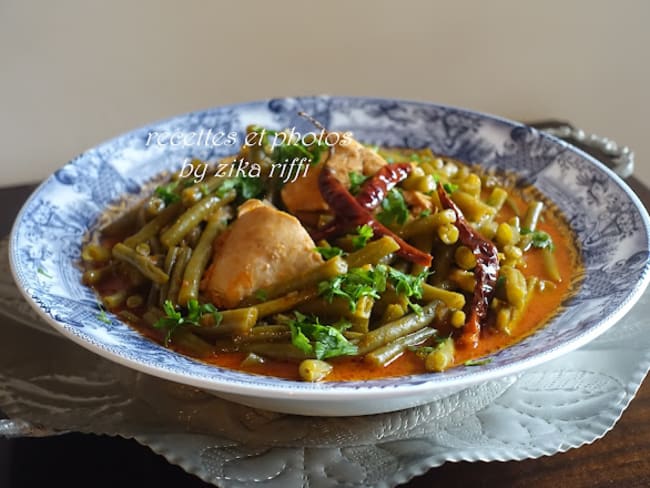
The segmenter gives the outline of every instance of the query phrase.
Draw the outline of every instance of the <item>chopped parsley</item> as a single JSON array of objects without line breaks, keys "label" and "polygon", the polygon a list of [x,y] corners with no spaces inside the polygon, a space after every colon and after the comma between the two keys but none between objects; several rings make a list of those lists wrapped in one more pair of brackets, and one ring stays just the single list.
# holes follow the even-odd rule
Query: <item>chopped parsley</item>
[{"label": "chopped parsley", "polygon": [[163,185],[159,186],[154,190],[154,194],[160,198],[165,204],[165,205],[169,205],[176,202],[180,200],[180,196],[175,192],[179,184],[179,181],[174,181]]},{"label": "chopped parsley", "polygon": [[427,216],[431,215],[432,212],[431,209],[425,209],[418,215],[421,217],[427,217]]},{"label": "chopped parsley", "polygon": [[262,289],[258,289],[254,294],[255,297],[258,301],[263,302],[268,300],[268,292]]},{"label": "chopped parsley", "polygon": [[542,249],[547,248],[552,251],[555,249],[554,244],[550,235],[543,231],[530,231],[530,229],[522,228],[520,233],[523,235],[531,235],[531,246]]},{"label": "chopped parsley", "polygon": [[457,184],[446,182],[448,183],[444,183],[443,186],[444,190],[448,193],[452,193],[458,190],[459,186]]},{"label": "chopped parsley", "polygon": [[360,191],[362,184],[369,178],[360,173],[354,172],[348,172],[350,183],[349,192],[355,195]]},{"label": "chopped parsley", "polygon": [[187,326],[200,326],[199,321],[202,315],[211,314],[213,318],[215,327],[219,325],[223,319],[222,315],[213,304],[206,304],[200,305],[197,300],[192,299],[188,301],[187,312],[185,316],[175,308],[174,304],[169,300],[165,301],[163,307],[166,315],[158,320],[154,325],[155,328],[167,329],[167,331],[164,342],[166,346],[170,343],[173,335],[179,328]]},{"label": "chopped parsley", "polygon": [[403,195],[399,189],[392,188],[382,202],[381,205],[382,210],[377,215],[377,217],[382,224],[388,225],[395,223],[402,225],[407,221],[409,214],[408,208],[404,199]]},{"label": "chopped parsley", "polygon": [[319,246],[314,248],[315,251],[319,253],[326,261],[336,256],[340,256],[344,255],[344,251],[341,248],[333,246],[331,247],[328,246],[322,247]]},{"label": "chopped parsley", "polygon": [[47,278],[51,279],[54,277],[48,273],[44,268],[40,267],[37,268],[37,273]]},{"label": "chopped parsley", "polygon": [[468,360],[463,363],[464,365],[469,367],[480,366],[488,364],[492,362],[492,358],[486,358],[482,359],[472,359]]},{"label": "chopped parsley", "polygon": [[298,312],[294,312],[296,318],[289,322],[291,333],[292,344],[306,354],[314,354],[317,359],[323,359],[346,355],[352,355],[358,352],[358,347],[349,342],[341,332],[351,325],[348,323],[344,323],[339,326],[320,324],[318,317],[308,317]]},{"label": "chopped parsley", "polygon": [[337,276],[319,284],[319,294],[331,303],[335,297],[339,297],[347,301],[351,312],[356,311],[357,303],[362,297],[368,297],[379,300],[381,294],[386,291],[387,284],[391,285],[397,293],[406,297],[410,308],[417,313],[421,313],[421,306],[411,300],[422,298],[423,285],[428,275],[426,271],[415,276],[406,274],[385,265],[380,264],[372,268],[365,267],[351,269],[345,274]]},{"label": "chopped parsley", "polygon": [[412,298],[421,299],[423,292],[423,284],[426,280],[429,274],[426,270],[416,275],[410,275],[399,271],[391,267],[388,267],[388,280],[392,285],[397,293],[406,297],[408,302],[408,306],[415,312],[420,314],[422,310],[420,305],[416,304],[411,300]]},{"label": "chopped parsley", "polygon": [[97,315],[97,319],[106,324],[110,324],[112,323],[110,319],[107,314],[105,309],[101,303],[98,303],[99,312]]},{"label": "chopped parsley", "polygon": [[357,303],[360,298],[368,296],[375,299],[379,299],[381,294],[386,290],[387,278],[387,273],[386,266],[379,265],[374,268],[354,268],[348,271],[348,273],[334,277],[327,281],[322,281],[319,285],[318,289],[319,295],[323,296],[330,304],[336,296],[348,301],[350,311],[356,311]]},{"label": "chopped parsley", "polygon": [[261,178],[240,176],[236,176],[225,180],[218,189],[217,194],[220,198],[224,197],[228,192],[234,189],[242,200],[246,200],[262,196],[265,190],[263,181]]},{"label": "chopped parsley", "polygon": [[355,250],[361,249],[366,246],[369,240],[373,237],[374,233],[372,227],[367,224],[362,225],[364,226],[359,226],[356,230],[357,234],[352,238],[352,244]]}]

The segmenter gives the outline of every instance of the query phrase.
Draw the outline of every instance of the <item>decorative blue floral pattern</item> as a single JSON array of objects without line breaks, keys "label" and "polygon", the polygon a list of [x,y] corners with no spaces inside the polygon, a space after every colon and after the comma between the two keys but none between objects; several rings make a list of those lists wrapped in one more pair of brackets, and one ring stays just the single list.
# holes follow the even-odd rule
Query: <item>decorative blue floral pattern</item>
[{"label": "decorative blue floral pattern", "polygon": [[[375,392],[397,396],[421,395],[445,387],[462,385],[519,371],[576,348],[604,331],[628,310],[647,285],[649,264],[648,214],[624,183],[598,162],[567,144],[519,124],[479,113],[432,104],[381,99],[320,96],[269,100],[190,113],[131,132],[81,154],[43,183],[24,206],[11,235],[11,261],[16,280],[28,298],[58,330],[97,353],[146,372],[217,391],[254,395],[295,395],[296,399],[323,398],[331,393],[371,395]],[[233,146],[160,146],[146,144],[151,132],[234,131],[244,134],[246,124],[257,123],[278,128],[294,125],[303,130],[314,130],[296,112],[304,109],[332,130],[352,130],[357,138],[366,142],[392,146],[429,147],[435,152],[470,163],[516,172],[523,182],[532,182],[564,211],[581,245],[586,272],[579,292],[547,326],[523,342],[494,355],[491,363],[480,368],[457,368],[442,374],[362,382],[315,385],[250,375],[211,366],[174,353],[146,339],[110,314],[108,323],[101,319],[93,292],[80,284],[79,258],[81,238],[107,205],[126,193],[137,194],[143,184],[164,169],[177,169],[186,158],[215,159],[234,152]]]}]

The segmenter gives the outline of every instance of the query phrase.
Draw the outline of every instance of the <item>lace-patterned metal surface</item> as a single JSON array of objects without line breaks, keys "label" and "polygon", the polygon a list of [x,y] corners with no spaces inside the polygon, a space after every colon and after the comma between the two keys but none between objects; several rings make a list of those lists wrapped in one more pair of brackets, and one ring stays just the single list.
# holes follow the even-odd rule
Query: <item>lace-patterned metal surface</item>
[{"label": "lace-patterned metal surface", "polygon": [[8,273],[6,242],[0,243],[0,312],[3,323],[3,340],[0,344],[0,407],[11,419],[0,420],[0,435],[42,436],[69,431],[91,432],[132,437],[198,477],[223,488],[316,488],[337,486],[358,487],[367,486],[392,487],[445,462],[465,460],[516,460],[554,454],[594,441],[610,429],[628,405],[646,375],[650,364],[650,292],[646,292],[632,310],[613,328],[584,347],[516,376],[485,382],[445,396],[432,403],[393,413],[352,418],[291,416],[238,405],[193,388],[157,379],[104,360],[54,333],[23,302]]},{"label": "lace-patterned metal surface", "polygon": [[[649,256],[648,219],[646,211],[626,185],[607,168],[572,146],[527,126],[475,112],[431,104],[391,100],[337,97],[309,97],[272,100],[195,112],[137,130],[87,151],[46,180],[29,200],[19,216],[10,242],[13,270],[21,289],[48,322],[69,338],[114,361],[166,379],[215,391],[247,404],[294,413],[344,415],[396,410],[429,401],[437,394],[478,382],[506,376],[560,356],[598,336],[619,319],[642,293],[648,283]],[[442,374],[428,374],[395,379],[343,383],[311,384],[261,377],[210,366],[175,353],[145,339],[112,315],[108,323],[100,319],[94,294],[80,284],[80,272],[74,263],[79,257],[81,238],[107,204],[124,194],[137,194],[142,185],[162,169],[179,168],[186,157],[217,158],[233,152],[236,146],[168,146],[146,145],[150,132],[234,131],[242,134],[246,125],[253,122],[273,127],[297,126],[298,130],[312,129],[296,114],[300,109],[312,114],[333,130],[352,130],[361,141],[391,146],[431,147],[433,151],[470,163],[516,172],[523,182],[533,182],[566,213],[582,245],[586,273],[582,288],[549,325],[522,342],[492,356],[492,362],[479,368],[458,367]]]}]

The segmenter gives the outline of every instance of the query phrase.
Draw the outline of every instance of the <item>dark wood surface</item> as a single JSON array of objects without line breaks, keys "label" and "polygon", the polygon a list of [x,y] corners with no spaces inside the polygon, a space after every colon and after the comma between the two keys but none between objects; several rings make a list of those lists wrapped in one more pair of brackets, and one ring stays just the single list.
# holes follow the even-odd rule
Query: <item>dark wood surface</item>
[{"label": "dark wood surface", "polygon": [[[646,381],[618,423],[605,437],[591,444],[560,454],[533,460],[502,462],[448,463],[412,480],[404,486],[413,487],[524,487],[528,488],[637,487],[650,487],[650,384]],[[163,488],[169,487],[206,488],[210,486],[183,471],[134,441],[92,435],[68,434],[56,437],[37,439],[0,439],[0,488],[25,488],[54,486],[108,488],[137,486]],[[24,186],[0,190],[0,234],[6,234],[18,209],[33,187]],[[648,208],[650,206],[650,190],[633,178],[628,182]]]}]

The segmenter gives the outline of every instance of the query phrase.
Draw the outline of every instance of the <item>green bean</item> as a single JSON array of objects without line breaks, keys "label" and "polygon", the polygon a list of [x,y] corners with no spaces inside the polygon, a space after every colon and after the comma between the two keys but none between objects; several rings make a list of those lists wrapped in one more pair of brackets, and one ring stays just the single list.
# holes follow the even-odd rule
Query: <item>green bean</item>
[{"label": "green bean", "polygon": [[225,335],[244,336],[250,333],[258,319],[258,310],[254,307],[245,307],[245,308],[225,310],[220,312],[221,320],[219,324],[215,325],[213,314],[205,314],[200,318],[201,327],[193,329],[196,334],[206,337],[212,338]]},{"label": "green bean", "polygon": [[300,377],[305,381],[314,382],[321,381],[332,372],[333,366],[324,361],[316,359],[306,359],[301,362],[298,369]]},{"label": "green bean", "polygon": [[511,315],[511,319],[507,326],[507,333],[513,332],[523,316],[528,306],[532,300],[534,292],[538,279],[539,278],[533,277],[529,277],[526,281],[526,287],[527,291],[523,301],[522,305],[518,308],[513,309]]},{"label": "green bean", "polygon": [[436,257],[433,261],[433,273],[431,279],[432,284],[438,286],[442,286],[446,281],[453,264],[455,250],[454,246],[450,246],[440,243],[435,245],[432,255]]},{"label": "green bean", "polygon": [[512,331],[510,327],[512,313],[512,309],[507,306],[502,306],[498,311],[496,317],[496,325],[497,329],[506,334],[511,335]]},{"label": "green bean", "polygon": [[384,311],[381,318],[380,323],[383,324],[390,322],[403,317],[406,312],[406,310],[403,306],[399,304],[394,303],[388,305]]},{"label": "green bean", "polygon": [[456,216],[452,209],[446,209],[427,216],[415,219],[406,224],[399,232],[400,236],[405,239],[409,239],[415,235],[431,233],[435,232],[442,225],[454,223],[456,220]]},{"label": "green bean", "polygon": [[188,247],[184,246],[180,250],[172,271],[169,282],[166,299],[171,301],[174,304],[178,304],[178,295],[181,287],[184,274],[186,268],[192,255],[192,249]]},{"label": "green bean", "polygon": [[457,190],[451,194],[451,198],[458,206],[467,220],[474,222],[479,222],[483,217],[492,216],[497,212],[494,208],[484,203],[475,197],[463,191]]},{"label": "green bean", "polygon": [[123,213],[115,220],[106,225],[102,228],[100,230],[101,235],[107,237],[120,237],[135,228],[139,212],[142,206],[142,203],[139,204],[129,209]]},{"label": "green bean", "polygon": [[434,318],[439,302],[433,301],[423,306],[420,314],[413,313],[405,316],[381,326],[371,331],[363,338],[359,342],[359,354],[365,354],[391,342],[398,338],[419,330],[427,326]]},{"label": "green bean", "polygon": [[520,214],[520,210],[518,205],[516,201],[510,196],[508,196],[505,203],[513,212],[517,218]]},{"label": "green bean", "polygon": [[534,201],[529,204],[525,215],[522,222],[522,228],[529,230],[531,232],[535,231],[541,215],[543,208],[543,203],[539,201]]},{"label": "green bean", "polygon": [[224,213],[219,210],[210,217],[206,226],[199,240],[185,269],[178,297],[178,303],[184,307],[190,300],[198,298],[199,289],[199,285],[211,255],[212,251],[213,243],[219,234],[225,230],[227,224]]},{"label": "green bean", "polygon": [[[434,237],[433,233],[427,233],[416,235],[412,240],[412,244],[417,248],[428,254],[431,253],[434,241]],[[419,263],[414,263],[411,268],[410,274],[417,275],[426,271],[430,268]]]},{"label": "green bean", "polygon": [[543,258],[544,268],[550,279],[561,283],[562,279],[558,264],[553,250],[547,247],[546,247],[541,250]]},{"label": "green bean", "polygon": [[[175,246],[169,249],[166,255],[164,265],[164,272],[171,276],[173,269],[180,252],[180,248]],[[159,294],[159,298],[158,305],[162,307],[169,294],[169,287],[170,283],[169,281],[161,287]]]},{"label": "green bean", "polygon": [[137,294],[133,295],[127,296],[126,303],[127,308],[133,309],[142,306],[142,305],[144,301],[142,295]]},{"label": "green bean", "polygon": [[291,335],[290,329],[284,325],[262,325],[253,327],[248,335],[243,335],[238,337],[237,340],[239,343],[262,342],[271,342],[281,340],[286,340],[290,339]]},{"label": "green bean", "polygon": [[346,259],[349,268],[359,267],[368,264],[377,265],[381,259],[398,250],[400,247],[394,239],[388,236],[385,236],[374,241],[370,242],[364,247],[355,252],[351,253]]},{"label": "green bean", "polygon": [[505,277],[505,291],[508,302],[516,308],[514,309],[520,309],[524,306],[525,298],[527,294],[526,280],[523,274],[516,268],[509,266],[501,266],[499,275]]},{"label": "green bean", "polygon": [[149,306],[156,306],[160,302],[161,294],[162,287],[166,286],[168,282],[161,286],[155,283],[152,283],[147,295],[146,304]]},{"label": "green bean", "polygon": [[242,344],[240,348],[246,352],[251,352],[266,357],[284,360],[302,360],[316,357],[312,354],[307,354],[290,343],[251,343],[247,344]]},{"label": "green bean", "polygon": [[476,281],[474,273],[469,271],[458,269],[453,269],[449,274],[449,280],[463,291],[472,293],[474,290],[476,285]]},{"label": "green bean", "polygon": [[140,322],[140,318],[138,316],[131,312],[127,310],[121,310],[117,315],[123,320],[133,325],[135,325],[139,323]]},{"label": "green bean", "polygon": [[428,302],[436,300],[442,302],[451,309],[462,309],[465,305],[465,296],[460,293],[451,291],[424,283],[423,286],[423,300]]},{"label": "green bean", "polygon": [[[301,275],[295,279],[282,281],[263,290],[268,299],[273,299],[287,294],[293,291],[316,287],[322,281],[326,281],[336,276],[347,273],[348,267],[347,262],[340,256],[336,256]],[[254,298],[245,299],[243,304],[248,305],[255,303]]]},{"label": "green bean", "polygon": [[257,309],[258,313],[258,318],[260,318],[286,311],[294,308],[299,304],[306,302],[318,296],[318,292],[316,288],[311,288],[301,291],[293,291],[284,296],[258,304],[251,306]]},{"label": "green bean", "polygon": [[365,356],[364,360],[376,367],[382,366],[385,367],[400,356],[408,347],[417,345],[422,343],[437,333],[435,329],[426,327],[420,330],[396,339],[389,343],[372,351]]},{"label": "green bean", "polygon": [[477,198],[480,196],[482,183],[480,178],[477,174],[469,173],[465,178],[459,185],[459,189]]},{"label": "green bean", "polygon": [[101,298],[103,303],[108,310],[112,310],[123,305],[126,299],[127,294],[125,290],[119,290],[112,294],[102,296]]},{"label": "green bean", "polygon": [[171,341],[174,345],[193,357],[204,358],[212,356],[215,351],[214,347],[193,333],[186,329],[179,329],[174,332]]},{"label": "green bean", "polygon": [[158,235],[162,229],[178,216],[182,213],[183,208],[180,203],[174,203],[165,208],[160,214],[146,224],[135,234],[127,238],[123,241],[124,245],[133,248],[138,244],[147,241],[153,237]]},{"label": "green bean", "polygon": [[502,208],[508,197],[508,193],[504,189],[499,187],[495,187],[492,191],[490,195],[487,200],[487,204],[494,208],[498,211]]},{"label": "green bean", "polygon": [[153,196],[147,200],[144,204],[144,208],[145,216],[149,218],[154,218],[162,212],[166,206],[164,201],[160,197]]},{"label": "green bean", "polygon": [[227,178],[224,176],[211,176],[204,181],[193,185],[183,190],[181,194],[181,199],[185,207],[190,207],[197,203],[207,195],[218,189]]},{"label": "green bean", "polygon": [[143,313],[142,318],[148,325],[153,327],[158,320],[164,316],[164,314],[162,310],[158,308],[154,307],[148,307],[146,311]]},{"label": "green bean", "polygon": [[230,203],[236,197],[236,192],[232,191],[225,194],[223,198],[215,197],[209,197],[202,200],[198,203],[184,212],[170,227],[161,234],[160,239],[165,246],[171,247],[177,244],[196,226],[210,215],[216,208]]},{"label": "green bean", "polygon": [[97,262],[101,263],[105,262],[109,260],[111,256],[111,252],[108,248],[96,243],[89,243],[82,247],[81,257],[83,261],[90,262]]},{"label": "green bean", "polygon": [[127,263],[133,266],[145,276],[157,284],[164,284],[169,280],[169,276],[161,269],[154,264],[149,257],[146,257],[139,254],[133,249],[122,243],[117,243],[113,248],[112,252],[114,258]]}]

